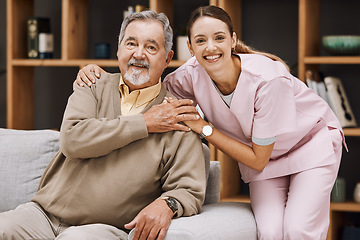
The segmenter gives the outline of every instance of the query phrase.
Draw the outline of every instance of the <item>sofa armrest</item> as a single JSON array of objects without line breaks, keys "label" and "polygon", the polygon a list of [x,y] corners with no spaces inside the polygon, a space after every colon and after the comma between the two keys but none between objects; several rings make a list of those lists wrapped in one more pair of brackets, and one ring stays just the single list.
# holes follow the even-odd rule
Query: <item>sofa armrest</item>
[{"label": "sofa armrest", "polygon": [[216,203],[220,201],[220,195],[221,173],[220,162],[216,161],[210,161],[210,167],[209,176],[207,181],[207,185],[205,198],[203,206],[204,205],[210,204],[212,203]]}]

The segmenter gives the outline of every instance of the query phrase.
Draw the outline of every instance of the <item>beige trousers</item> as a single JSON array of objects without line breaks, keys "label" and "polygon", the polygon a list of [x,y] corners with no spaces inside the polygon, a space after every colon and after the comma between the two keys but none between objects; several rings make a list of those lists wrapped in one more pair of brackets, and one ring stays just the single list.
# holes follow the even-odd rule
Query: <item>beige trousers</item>
[{"label": "beige trousers", "polygon": [[73,239],[81,240],[102,239],[127,240],[128,235],[123,231],[113,226],[104,224],[91,224],[79,226],[72,226],[63,222],[58,218],[44,211],[37,203],[29,202],[30,203],[23,204],[19,206],[14,210],[6,212],[0,213],[0,240],[8,240],[12,239],[21,240],[43,240],[54,239],[58,240]]}]

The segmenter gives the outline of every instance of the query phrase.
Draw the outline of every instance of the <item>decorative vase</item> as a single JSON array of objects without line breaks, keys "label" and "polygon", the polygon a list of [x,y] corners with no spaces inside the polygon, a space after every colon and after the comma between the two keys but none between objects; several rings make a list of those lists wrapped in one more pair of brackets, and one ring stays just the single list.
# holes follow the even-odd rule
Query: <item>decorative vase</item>
[{"label": "decorative vase", "polygon": [[355,202],[360,203],[360,182],[358,182],[355,187],[353,195],[354,199]]},{"label": "decorative vase", "polygon": [[331,201],[334,202],[345,202],[345,195],[346,197],[345,190],[345,179],[343,178],[338,177],[335,181],[331,194]]}]

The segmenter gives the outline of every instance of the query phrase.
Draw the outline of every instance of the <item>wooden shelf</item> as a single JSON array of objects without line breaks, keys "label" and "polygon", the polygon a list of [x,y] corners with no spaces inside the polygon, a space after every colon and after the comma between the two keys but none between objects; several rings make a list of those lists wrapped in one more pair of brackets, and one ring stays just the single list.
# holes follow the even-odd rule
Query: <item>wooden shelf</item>
[{"label": "wooden shelf", "polygon": [[360,56],[309,56],[304,58],[304,63],[307,64],[360,64]]},{"label": "wooden shelf", "polygon": [[360,136],[360,128],[343,128],[343,129],[345,136]]},{"label": "wooden shelf", "polygon": [[[114,59],[80,59],[72,60],[52,59],[15,59],[10,61],[13,66],[41,66],[70,67],[74,66],[75,67],[82,67],[88,64],[93,63],[94,63],[100,66],[109,67],[118,67],[119,65],[118,60]],[[185,63],[185,61],[174,60],[170,62],[169,67],[178,67]]]},{"label": "wooden shelf", "polygon": [[360,212],[360,203],[358,203],[351,201],[346,201],[348,202],[339,203],[331,202],[331,211],[335,211],[350,212]]},{"label": "wooden shelf", "polygon": [[241,202],[250,203],[250,197],[247,195],[237,195],[235,196],[229,197],[225,197],[220,200],[223,202]]}]

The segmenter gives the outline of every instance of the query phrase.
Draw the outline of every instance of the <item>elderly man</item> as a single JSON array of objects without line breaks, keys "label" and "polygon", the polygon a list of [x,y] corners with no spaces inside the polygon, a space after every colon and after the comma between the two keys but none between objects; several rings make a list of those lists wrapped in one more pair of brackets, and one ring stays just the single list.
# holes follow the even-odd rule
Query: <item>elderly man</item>
[{"label": "elderly man", "polygon": [[60,150],[47,167],[39,185],[38,191],[31,202],[20,206],[14,210],[0,214],[0,239],[127,239],[126,230],[135,228],[134,239],[163,239],[173,217],[188,216],[198,213],[204,200],[206,184],[206,176],[201,143],[197,135],[179,123],[175,127],[185,131],[169,131],[169,124],[159,115],[174,116],[167,120],[172,123],[197,118],[196,109],[189,105],[188,100],[182,100],[174,105],[165,100],[171,96],[161,84],[161,74],[172,59],[172,31],[166,16],[152,11],[145,11],[130,16],[122,23],[117,53],[121,74],[111,74],[103,73],[100,79],[90,87],[77,87],[69,99],[62,122],[60,138],[61,146]]}]

